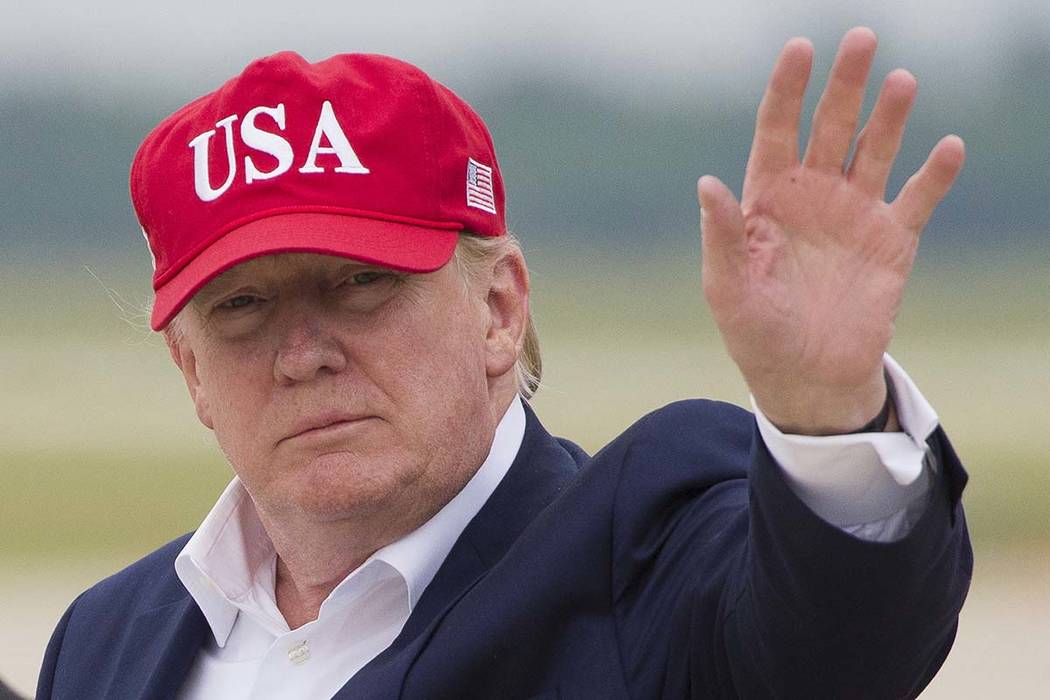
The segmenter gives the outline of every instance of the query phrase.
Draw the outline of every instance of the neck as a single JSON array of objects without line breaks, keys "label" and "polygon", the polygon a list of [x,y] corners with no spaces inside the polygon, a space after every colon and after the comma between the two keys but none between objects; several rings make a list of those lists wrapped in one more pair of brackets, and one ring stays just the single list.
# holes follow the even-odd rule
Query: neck
[{"label": "neck", "polygon": [[318,618],[320,607],[341,580],[360,564],[350,566],[346,573],[340,577],[327,581],[310,585],[301,578],[297,581],[284,558],[278,556],[276,573],[275,596],[277,606],[292,631]]},{"label": "neck", "polygon": [[260,511],[260,517],[277,553],[275,596],[277,606],[292,630],[317,618],[320,607],[337,585],[378,550],[402,538],[422,525],[448,503],[476,470],[476,466],[457,488],[451,489],[447,495],[431,494],[430,498],[418,498],[415,502],[407,503],[403,500],[363,517],[342,518],[331,522],[320,522],[306,518],[270,517]]}]

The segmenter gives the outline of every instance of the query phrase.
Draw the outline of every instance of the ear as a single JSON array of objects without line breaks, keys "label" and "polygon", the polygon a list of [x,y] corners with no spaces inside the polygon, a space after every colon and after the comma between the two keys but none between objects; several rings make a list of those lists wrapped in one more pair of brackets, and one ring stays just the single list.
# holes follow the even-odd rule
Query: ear
[{"label": "ear", "polygon": [[202,386],[198,375],[196,357],[184,335],[178,333],[179,337],[169,330],[165,330],[164,337],[173,361],[182,373],[192,400],[194,403],[197,415],[201,423],[209,429],[214,429],[213,423],[211,419],[207,393]]},{"label": "ear", "polygon": [[498,378],[513,370],[523,345],[529,310],[529,278],[524,259],[520,251],[515,249],[506,253],[495,263],[487,296],[487,305],[489,316],[489,325],[486,337],[486,369],[488,378]]}]

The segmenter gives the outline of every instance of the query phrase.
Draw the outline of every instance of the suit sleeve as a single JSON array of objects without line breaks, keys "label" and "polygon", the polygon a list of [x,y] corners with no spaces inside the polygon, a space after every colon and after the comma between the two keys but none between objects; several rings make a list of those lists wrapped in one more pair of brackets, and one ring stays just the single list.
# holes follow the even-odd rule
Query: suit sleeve
[{"label": "suit sleeve", "polygon": [[708,401],[670,406],[633,427],[616,457],[623,465],[613,513],[613,602],[625,672],[632,696],[716,698],[903,698],[916,696],[940,666],[953,642],[958,616],[970,580],[972,557],[959,500],[967,476],[940,428],[930,437],[932,478],[924,514],[906,536],[891,542],[864,541],[827,522],[801,502],[762,442],[753,417],[742,410]]},{"label": "suit sleeve", "polygon": [[917,696],[941,666],[954,640],[958,616],[972,575],[972,555],[959,500],[967,476],[940,428],[929,439],[934,480],[926,512],[908,535],[890,543],[865,542],[823,521],[798,500],[784,480],[783,475],[761,442],[756,439],[751,470],[748,547],[737,597],[724,618],[724,640],[733,688],[743,697],[801,697],[908,698]]}]

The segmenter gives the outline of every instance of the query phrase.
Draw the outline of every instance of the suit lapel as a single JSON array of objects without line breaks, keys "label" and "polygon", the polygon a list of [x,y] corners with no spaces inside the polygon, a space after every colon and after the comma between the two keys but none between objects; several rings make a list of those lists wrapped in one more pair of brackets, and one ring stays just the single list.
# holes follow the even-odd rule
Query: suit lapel
[{"label": "suit lapel", "polygon": [[192,598],[185,592],[178,600],[152,609],[137,616],[129,628],[112,683],[106,697],[153,699],[174,696],[185,680],[197,653],[209,633],[207,622]]},{"label": "suit lapel", "polygon": [[528,525],[572,480],[579,468],[577,461],[587,456],[576,448],[570,451],[544,429],[530,407],[526,403],[526,429],[521,448],[506,475],[485,504],[464,530],[420,599],[400,634],[390,646],[352,677],[334,698],[394,698],[410,667],[443,617],[484,575],[505,553]]}]

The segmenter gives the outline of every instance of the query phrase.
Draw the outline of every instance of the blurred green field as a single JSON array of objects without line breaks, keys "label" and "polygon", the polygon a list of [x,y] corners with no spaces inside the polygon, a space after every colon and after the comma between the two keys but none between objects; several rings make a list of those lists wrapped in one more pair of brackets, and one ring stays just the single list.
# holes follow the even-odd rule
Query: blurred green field
[{"label": "blurred green field", "polygon": [[[206,431],[197,424],[184,389],[160,339],[148,333],[139,311],[146,294],[145,271],[123,260],[9,260],[0,265],[3,293],[0,298],[0,475],[5,491],[0,518],[0,567],[69,556],[128,561],[196,525],[231,475]],[[1050,544],[1050,469],[1045,437],[1050,427],[1050,330],[1047,250],[987,258],[953,256],[951,263],[923,259],[918,265],[892,350],[934,404],[972,475],[966,502],[976,543],[989,547]],[[533,304],[544,350],[545,384],[534,404],[550,429],[595,450],[645,412],[673,400],[697,395],[747,404],[746,393],[717,336],[701,300],[693,250],[631,260],[570,250],[529,250],[535,291]],[[122,310],[111,300],[105,287],[130,301]]]}]

